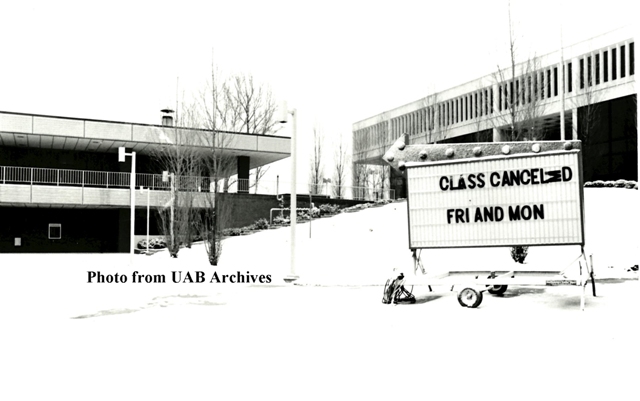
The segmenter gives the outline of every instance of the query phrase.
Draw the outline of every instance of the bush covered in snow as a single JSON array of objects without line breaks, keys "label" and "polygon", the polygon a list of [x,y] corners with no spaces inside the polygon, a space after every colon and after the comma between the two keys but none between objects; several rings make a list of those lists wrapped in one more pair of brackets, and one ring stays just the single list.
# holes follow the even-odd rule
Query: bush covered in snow
[{"label": "bush covered in snow", "polygon": [[585,182],[584,187],[603,188],[617,188],[638,189],[637,181],[620,179],[615,181],[604,181],[600,180]]}]

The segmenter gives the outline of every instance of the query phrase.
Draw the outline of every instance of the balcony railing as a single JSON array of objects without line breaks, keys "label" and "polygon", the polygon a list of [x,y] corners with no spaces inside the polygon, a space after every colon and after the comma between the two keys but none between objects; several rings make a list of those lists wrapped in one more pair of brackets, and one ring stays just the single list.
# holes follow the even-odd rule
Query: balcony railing
[{"label": "balcony railing", "polygon": [[[125,172],[96,171],[9,166],[0,166],[0,184],[68,186],[108,188],[130,188],[130,173]],[[336,199],[348,199],[370,201],[385,199],[395,199],[394,191],[389,189],[382,190],[365,187],[336,186],[332,184],[327,183],[316,186],[301,186],[296,190],[300,195],[306,191],[313,196],[321,196]],[[218,184],[218,192],[263,194],[261,195],[277,195],[290,192],[289,183],[281,181],[270,181],[261,179],[257,184],[252,179],[238,179],[234,177],[225,183],[222,179]],[[213,181],[207,176],[176,176],[176,189],[180,191],[209,192],[213,190]],[[156,174],[138,173],[136,177],[136,187],[144,187],[153,190],[170,190],[170,182],[164,182],[162,174]]]}]

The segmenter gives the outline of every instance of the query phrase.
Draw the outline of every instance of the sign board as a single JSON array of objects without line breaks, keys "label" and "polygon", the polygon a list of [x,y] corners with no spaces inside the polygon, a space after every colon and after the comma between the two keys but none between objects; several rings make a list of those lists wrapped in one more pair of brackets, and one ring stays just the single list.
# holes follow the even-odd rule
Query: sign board
[{"label": "sign board", "polygon": [[408,196],[410,248],[441,248],[528,245],[584,245],[583,214],[583,193],[581,173],[581,155],[579,150],[571,150],[454,160],[445,160],[428,163],[406,163]]}]

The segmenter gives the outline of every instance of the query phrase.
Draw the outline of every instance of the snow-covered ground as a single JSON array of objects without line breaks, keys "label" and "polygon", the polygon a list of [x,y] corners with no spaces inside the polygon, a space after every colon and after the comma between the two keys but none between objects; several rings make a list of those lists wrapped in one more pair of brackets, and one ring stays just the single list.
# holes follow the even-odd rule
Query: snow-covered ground
[{"label": "snow-covered ground", "polygon": [[[381,399],[391,397],[450,399],[473,396],[479,400],[506,396],[517,399],[632,399],[638,369],[631,363],[640,357],[637,335],[639,280],[627,280],[598,283],[598,298],[588,297],[586,312],[579,312],[579,287],[515,288],[503,297],[487,297],[479,309],[461,309],[452,293],[431,294],[416,286],[417,305],[405,306],[382,305],[380,285],[400,270],[417,283],[420,276],[413,277],[413,261],[409,252],[406,203],[402,202],[313,221],[298,225],[296,267],[300,285],[285,284],[282,278],[290,273],[289,228],[280,228],[225,240],[222,258],[218,267],[209,266],[202,244],[181,251],[175,260],[162,251],[152,256],[136,255],[130,267],[128,254],[0,255],[0,400],[69,399],[225,399]],[[638,190],[587,188],[585,192],[586,216],[586,255],[593,255],[596,278],[638,278],[626,270],[637,263]],[[507,247],[421,252],[427,269],[481,268],[512,263]],[[526,267],[569,266],[581,252],[574,247],[531,247]],[[213,274],[271,275],[271,284],[259,285],[209,283]],[[126,275],[127,283],[87,283],[89,272]],[[172,283],[172,271],[183,274],[204,271],[205,283]],[[164,275],[166,283],[131,283],[133,271],[150,277]]]}]

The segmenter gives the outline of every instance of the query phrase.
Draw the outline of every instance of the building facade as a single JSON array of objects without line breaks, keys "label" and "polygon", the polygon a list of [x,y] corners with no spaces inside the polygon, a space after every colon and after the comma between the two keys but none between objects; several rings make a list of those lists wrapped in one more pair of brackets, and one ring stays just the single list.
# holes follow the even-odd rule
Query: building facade
[{"label": "building facade", "polygon": [[[382,156],[398,137],[407,135],[411,144],[428,143],[493,142],[513,140],[549,140],[578,139],[583,141],[585,180],[637,179],[637,99],[635,85],[635,51],[634,40],[629,28],[622,28],[564,48],[556,52],[524,61],[475,80],[428,96],[353,124],[353,163],[383,165]],[[406,183],[402,175],[392,170],[390,176],[390,186],[399,198],[406,196]]]},{"label": "building facade", "polygon": [[[136,152],[135,179],[135,235],[142,237],[146,234],[147,204],[152,210],[166,206],[170,199],[170,183],[165,181],[156,156],[165,146],[182,145],[206,152],[210,149],[207,140],[211,135],[210,131],[174,127],[171,118],[163,117],[163,125],[151,125],[5,112],[0,113],[0,252],[128,252],[130,240],[131,170],[132,157],[126,157],[125,163],[118,160],[118,147],[125,147],[129,153]],[[225,146],[221,151],[234,163],[237,176],[237,192],[248,192],[249,170],[288,157],[290,153],[290,137],[223,132],[218,134]],[[208,177],[189,177],[186,189],[192,192],[195,207],[204,207],[206,193],[211,189]],[[156,220],[153,216],[150,220],[152,234],[157,234]],[[176,185],[183,185],[178,177]],[[147,188],[148,192],[142,192],[141,187]]]}]

